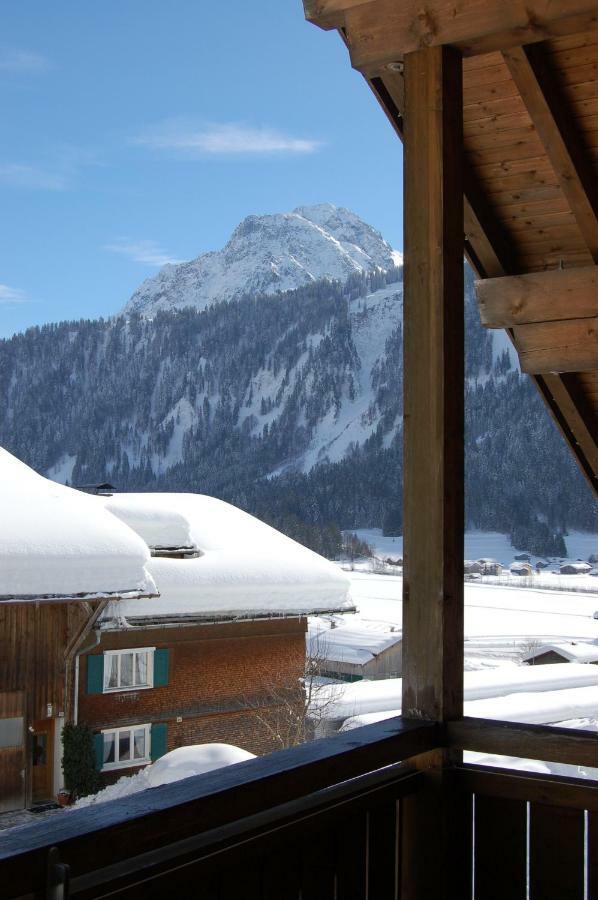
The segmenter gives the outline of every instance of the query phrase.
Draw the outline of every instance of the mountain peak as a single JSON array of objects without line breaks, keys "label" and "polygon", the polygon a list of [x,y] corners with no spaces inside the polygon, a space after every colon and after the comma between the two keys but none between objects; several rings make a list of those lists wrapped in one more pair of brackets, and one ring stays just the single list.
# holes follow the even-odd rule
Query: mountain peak
[{"label": "mountain peak", "polygon": [[292,212],[248,216],[241,221],[222,250],[202,254],[189,262],[164,266],[157,275],[144,281],[125,307],[124,313],[137,312],[149,316],[161,309],[174,309],[189,306],[202,309],[220,301],[233,300],[250,293],[275,293],[294,289],[312,281],[324,278],[344,280],[353,273],[388,269],[400,262],[400,258],[379,233],[350,210],[327,203],[295,208]]}]

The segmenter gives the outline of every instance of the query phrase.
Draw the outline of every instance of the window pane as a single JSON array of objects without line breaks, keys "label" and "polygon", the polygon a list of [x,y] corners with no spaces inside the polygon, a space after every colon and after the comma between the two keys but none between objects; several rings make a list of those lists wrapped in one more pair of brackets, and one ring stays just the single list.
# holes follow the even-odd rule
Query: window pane
[{"label": "window pane", "polygon": [[104,733],[103,760],[104,765],[115,762],[115,733]]},{"label": "window pane", "polygon": [[134,733],[134,759],[144,759],[146,755],[145,744],[145,729],[136,729]]},{"label": "window pane", "polygon": [[104,685],[105,689],[114,688],[118,687],[118,657],[115,655],[106,655],[104,658]]},{"label": "window pane", "polygon": [[44,766],[47,762],[47,734],[33,734],[32,744],[33,764],[35,766]]},{"label": "window pane", "polygon": [[120,655],[121,663],[121,668],[120,687],[128,687],[133,686],[133,653],[128,653]]},{"label": "window pane", "polygon": [[131,731],[124,731],[119,733],[119,761],[129,761],[131,758]]},{"label": "window pane", "polygon": [[135,653],[135,685],[146,685],[148,682],[147,671],[148,667],[147,652]]}]

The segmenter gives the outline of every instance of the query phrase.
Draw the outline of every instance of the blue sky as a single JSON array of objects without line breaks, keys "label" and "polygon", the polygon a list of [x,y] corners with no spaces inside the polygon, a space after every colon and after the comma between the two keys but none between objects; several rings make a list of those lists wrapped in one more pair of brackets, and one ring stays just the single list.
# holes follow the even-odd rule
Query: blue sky
[{"label": "blue sky", "polygon": [[83,3],[79,0],[21,0],[3,6],[0,37],[0,98],[4,123],[0,160],[0,332],[3,336],[43,322],[111,315],[119,310],[140,282],[167,261],[188,259],[224,244],[237,223],[248,214],[290,210],[298,205],[327,201],[349,207],[381,231],[395,247],[402,248],[402,160],[400,144],[361,77],[350,68],[346,50],[337,34],[323,32],[304,21],[301,0],[232,0],[217,4],[199,0],[105,0],[101,3]]}]

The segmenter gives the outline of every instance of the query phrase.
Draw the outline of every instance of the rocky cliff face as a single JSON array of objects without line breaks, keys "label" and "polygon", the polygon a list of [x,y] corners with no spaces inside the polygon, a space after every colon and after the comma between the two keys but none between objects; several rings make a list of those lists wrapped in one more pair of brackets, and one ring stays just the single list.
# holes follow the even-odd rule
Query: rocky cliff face
[{"label": "rocky cliff face", "polygon": [[378,232],[350,211],[326,203],[315,206],[298,208],[288,213],[261,216],[250,215],[240,223],[223,250],[203,254],[188,262],[176,265],[167,265],[153,278],[147,279],[133,295],[124,309],[125,313],[138,312],[145,316],[154,316],[158,310],[172,310],[189,306],[201,310],[215,303],[258,293],[271,294],[288,291],[324,278],[344,281],[352,274],[389,269],[400,260],[400,254],[393,250]]}]

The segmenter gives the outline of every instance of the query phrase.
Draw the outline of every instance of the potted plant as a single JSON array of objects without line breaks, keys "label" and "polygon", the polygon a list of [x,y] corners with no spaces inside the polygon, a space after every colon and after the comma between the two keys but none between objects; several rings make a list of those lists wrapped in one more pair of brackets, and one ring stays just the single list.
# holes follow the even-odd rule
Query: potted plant
[{"label": "potted plant", "polygon": [[62,788],[57,792],[56,797],[57,804],[61,807],[65,807],[69,805],[72,800],[72,796],[70,792],[66,788]]}]

